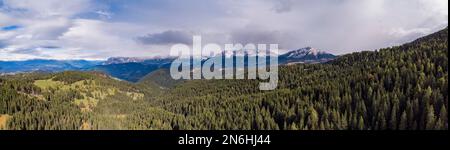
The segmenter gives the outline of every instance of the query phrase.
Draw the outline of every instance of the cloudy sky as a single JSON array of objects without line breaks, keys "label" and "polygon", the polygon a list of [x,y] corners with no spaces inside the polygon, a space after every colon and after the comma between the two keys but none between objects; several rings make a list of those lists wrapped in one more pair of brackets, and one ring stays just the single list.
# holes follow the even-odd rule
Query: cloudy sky
[{"label": "cloudy sky", "polygon": [[448,25],[448,0],[30,0],[0,0],[0,60],[17,60],[37,58],[54,59],[101,59],[118,56],[149,56],[168,55],[170,46],[176,43],[183,43],[190,44],[192,40],[192,35],[201,35],[204,43],[214,42],[219,44],[234,43],[253,43],[276,44],[283,50],[290,50],[310,46],[336,54],[343,54],[357,51],[370,50],[396,45],[413,40],[418,37],[440,30]]}]

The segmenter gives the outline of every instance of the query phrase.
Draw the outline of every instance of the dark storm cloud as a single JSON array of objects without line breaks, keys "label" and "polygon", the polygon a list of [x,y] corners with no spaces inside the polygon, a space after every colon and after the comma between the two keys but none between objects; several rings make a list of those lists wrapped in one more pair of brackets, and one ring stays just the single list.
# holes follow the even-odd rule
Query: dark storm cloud
[{"label": "dark storm cloud", "polygon": [[274,43],[280,42],[280,39],[276,38],[280,36],[280,32],[274,31],[251,31],[241,30],[239,31],[233,32],[231,36],[231,41],[235,43],[237,42],[244,43],[265,43],[276,42]]},{"label": "dark storm cloud", "polygon": [[46,46],[41,46],[42,48],[47,49],[57,49],[62,47],[48,45],[44,45]]},{"label": "dark storm cloud", "polygon": [[280,0],[276,2],[275,3],[273,7],[274,11],[278,12],[276,13],[290,12],[292,8],[293,2],[292,0]]},{"label": "dark storm cloud", "polygon": [[248,43],[257,44],[278,44],[279,48],[282,49],[291,49],[291,48],[296,46],[297,45],[291,43],[295,43],[295,39],[299,39],[298,37],[289,33],[282,31],[274,31],[258,29],[251,29],[251,27],[250,27],[243,29],[232,32],[229,40],[233,43],[250,44]]},{"label": "dark storm cloud", "polygon": [[187,33],[187,32],[171,30],[170,30],[159,33],[149,34],[137,38],[137,41],[143,44],[152,45],[160,45],[175,44],[180,43],[184,44],[188,44],[192,43],[192,34]]},{"label": "dark storm cloud", "polygon": [[34,48],[20,48],[16,49],[10,52],[10,53],[17,54],[27,54],[34,55],[38,56],[41,55],[40,51],[38,49]]}]

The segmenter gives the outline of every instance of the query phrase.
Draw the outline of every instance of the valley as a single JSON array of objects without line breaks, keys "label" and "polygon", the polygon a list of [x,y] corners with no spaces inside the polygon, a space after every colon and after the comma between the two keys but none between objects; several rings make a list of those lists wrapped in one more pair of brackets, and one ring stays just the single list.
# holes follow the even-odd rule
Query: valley
[{"label": "valley", "polygon": [[[169,69],[171,64],[176,58],[168,57],[111,57],[104,61],[74,60],[52,60],[38,59],[18,61],[0,61],[0,75],[12,75],[20,73],[40,72],[45,73],[54,73],[66,71],[96,71],[105,73],[115,78],[131,82],[137,82],[151,72],[161,69]],[[309,47],[290,51],[289,52],[278,56],[280,64],[283,65],[293,63],[305,63],[309,64],[314,63],[323,63],[335,59],[337,56],[323,52],[317,53],[315,49]],[[250,53],[257,53],[250,51],[247,52],[243,51],[236,51],[235,53],[231,52],[231,54],[223,54],[225,61],[233,62],[233,59],[241,60],[248,59],[248,57],[255,57]],[[216,59],[219,57],[217,56],[206,58],[207,59]],[[257,64],[250,64],[246,63],[245,66],[251,66]],[[197,60],[203,63],[205,60]]]},{"label": "valley", "polygon": [[[372,51],[360,52],[337,57],[324,53],[319,57],[310,51],[293,53],[280,57],[286,65],[281,65],[279,71],[279,87],[271,91],[260,91],[258,87],[259,80],[172,80],[166,67],[169,60],[146,60],[118,62],[89,66],[97,69],[81,69],[40,72],[21,73],[0,76],[0,129],[17,130],[79,130],[83,129],[98,130],[112,129],[117,130],[448,130],[448,28],[403,45]],[[314,63],[312,56],[316,56],[322,62]],[[113,77],[126,80],[122,81],[111,78]]]}]

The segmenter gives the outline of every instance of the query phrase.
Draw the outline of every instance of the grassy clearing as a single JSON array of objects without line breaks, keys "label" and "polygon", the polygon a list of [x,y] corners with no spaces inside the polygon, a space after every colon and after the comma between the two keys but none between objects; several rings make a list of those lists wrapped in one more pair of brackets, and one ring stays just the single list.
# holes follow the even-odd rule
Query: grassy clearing
[{"label": "grassy clearing", "polygon": [[81,124],[80,130],[91,130],[92,129],[91,125],[87,122],[83,121],[82,126]]},{"label": "grassy clearing", "polygon": [[7,126],[7,120],[12,116],[10,116],[6,114],[2,114],[1,116],[0,114],[0,130],[5,130]]},{"label": "grassy clearing", "polygon": [[28,97],[28,98],[33,99],[33,98],[38,100],[45,101],[47,100],[44,98],[44,96],[36,94],[30,94],[23,92],[18,92],[18,93]]},{"label": "grassy clearing", "polygon": [[140,93],[128,92],[126,92],[126,95],[131,98],[133,99],[131,100],[137,101],[135,100],[143,99],[144,98],[144,94]]},{"label": "grassy clearing", "polygon": [[107,100],[107,96],[112,96],[116,94],[124,94],[132,100],[139,100],[144,98],[144,94],[140,93],[121,91],[114,87],[108,87],[102,86],[95,80],[83,80],[75,82],[71,84],[66,84],[63,82],[57,81],[53,81],[53,79],[48,79],[46,80],[35,80],[34,84],[44,90],[54,89],[58,92],[67,92],[71,90],[79,91],[83,98],[81,99],[76,99],[72,102],[81,108],[81,112],[91,112],[97,105],[100,100]]},{"label": "grassy clearing", "polygon": [[74,105],[75,104],[80,107],[81,111],[84,112],[88,112],[92,111],[93,108],[95,108],[99,101],[99,99],[97,99],[89,97],[85,97],[84,99],[77,99],[74,101]]},{"label": "grassy clearing", "polygon": [[51,88],[56,88],[64,86],[64,83],[63,82],[55,81],[51,80],[53,79],[49,79],[47,80],[36,80],[34,83],[34,84],[42,89],[47,89],[47,90]]}]

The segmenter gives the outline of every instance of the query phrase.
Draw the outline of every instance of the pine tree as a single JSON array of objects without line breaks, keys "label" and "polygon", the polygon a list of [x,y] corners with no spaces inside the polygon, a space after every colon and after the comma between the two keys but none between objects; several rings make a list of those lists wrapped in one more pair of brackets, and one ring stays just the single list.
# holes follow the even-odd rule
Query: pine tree
[{"label": "pine tree", "polygon": [[364,130],[365,125],[364,124],[364,118],[361,116],[360,115],[358,122],[358,130]]},{"label": "pine tree", "polygon": [[399,130],[405,130],[407,129],[407,125],[408,123],[406,111],[403,111],[402,115],[401,116],[399,127]]},{"label": "pine tree", "polygon": [[426,119],[426,124],[425,129],[429,130],[433,130],[435,126],[436,120],[436,118],[434,112],[434,107],[431,105],[429,105],[429,106],[426,112],[427,112]]}]

